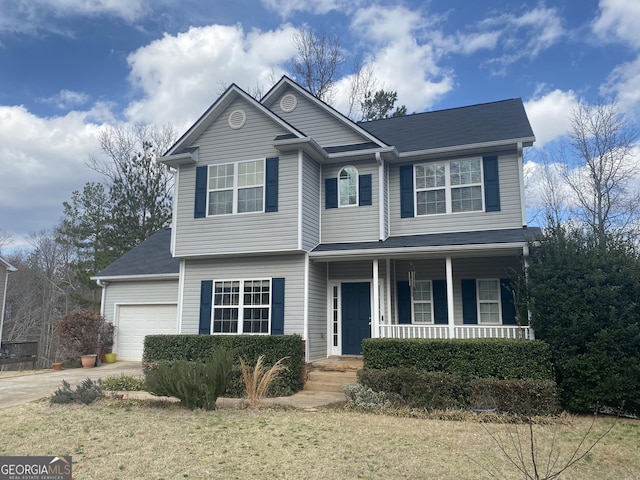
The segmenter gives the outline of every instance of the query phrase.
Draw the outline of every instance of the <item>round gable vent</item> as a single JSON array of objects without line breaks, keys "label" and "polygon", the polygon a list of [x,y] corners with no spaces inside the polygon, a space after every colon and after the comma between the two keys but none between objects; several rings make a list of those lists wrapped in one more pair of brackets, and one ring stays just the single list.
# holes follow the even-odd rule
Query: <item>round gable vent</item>
[{"label": "round gable vent", "polygon": [[291,94],[285,94],[281,99],[280,103],[280,107],[282,111],[287,113],[292,112],[296,108],[297,104],[297,99],[295,95]]},{"label": "round gable vent", "polygon": [[228,120],[229,126],[233,129],[240,129],[245,124],[246,120],[246,113],[242,110],[238,109],[233,111],[229,116]]}]

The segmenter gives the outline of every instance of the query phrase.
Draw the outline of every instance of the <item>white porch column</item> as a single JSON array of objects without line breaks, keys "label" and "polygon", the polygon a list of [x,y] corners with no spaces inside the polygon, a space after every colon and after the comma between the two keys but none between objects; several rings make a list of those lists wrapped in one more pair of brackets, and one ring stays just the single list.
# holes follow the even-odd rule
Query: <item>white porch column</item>
[{"label": "white porch column", "polygon": [[455,338],[455,328],[454,309],[453,286],[452,258],[448,256],[446,258],[446,277],[447,299],[448,323],[448,338]]},{"label": "white porch column", "polygon": [[379,314],[380,310],[379,285],[379,262],[377,258],[373,260],[373,282],[372,286],[373,292],[373,311],[371,317],[372,334],[372,338],[379,338],[379,329],[380,321]]}]

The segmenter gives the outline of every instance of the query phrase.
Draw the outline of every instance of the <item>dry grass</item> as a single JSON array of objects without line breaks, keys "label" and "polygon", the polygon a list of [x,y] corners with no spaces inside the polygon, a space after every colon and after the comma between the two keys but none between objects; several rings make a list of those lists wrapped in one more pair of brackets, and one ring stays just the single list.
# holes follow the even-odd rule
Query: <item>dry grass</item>
[{"label": "dry grass", "polygon": [[261,405],[272,383],[282,371],[288,370],[283,363],[288,357],[280,358],[272,367],[268,368],[264,365],[264,355],[260,355],[256,362],[255,366],[246,363],[244,359],[240,358],[241,371],[244,385],[247,393],[247,401],[250,406],[255,408]]},{"label": "dry grass", "polygon": [[[330,409],[313,412],[280,409],[244,410],[224,409],[213,412],[189,411],[175,406],[113,400],[109,399],[89,406],[51,406],[43,401],[0,410],[3,440],[0,446],[0,455],[73,455],[74,477],[85,479],[243,479],[250,478],[297,479],[389,479],[474,479],[490,478],[479,465],[492,465],[504,473],[504,478],[520,478],[506,463],[480,423],[417,419]],[[620,420],[611,434],[604,439],[586,459],[564,475],[562,479],[636,479],[640,468],[640,421]],[[568,453],[588,427],[590,419],[577,417],[568,424],[535,426],[539,445],[547,445],[556,426],[560,451]],[[603,429],[613,420],[599,417],[596,431]],[[489,428],[500,431],[508,427],[492,423]]]}]

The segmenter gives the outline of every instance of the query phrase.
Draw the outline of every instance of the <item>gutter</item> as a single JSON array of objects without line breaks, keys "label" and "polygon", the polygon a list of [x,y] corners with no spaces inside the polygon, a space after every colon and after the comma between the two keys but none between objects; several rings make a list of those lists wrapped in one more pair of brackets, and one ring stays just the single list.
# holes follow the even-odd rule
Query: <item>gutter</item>
[{"label": "gutter", "polygon": [[473,144],[443,147],[418,151],[404,152],[399,155],[401,159],[408,159],[416,156],[439,155],[443,154],[468,150],[483,149],[521,144],[524,147],[532,146],[535,139],[535,137],[528,137],[523,138],[485,142]]}]

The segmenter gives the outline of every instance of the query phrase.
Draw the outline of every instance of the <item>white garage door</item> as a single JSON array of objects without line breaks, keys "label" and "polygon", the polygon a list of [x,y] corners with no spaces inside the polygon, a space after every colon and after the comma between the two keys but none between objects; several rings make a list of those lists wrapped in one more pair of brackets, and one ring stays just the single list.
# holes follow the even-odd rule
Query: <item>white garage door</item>
[{"label": "white garage door", "polygon": [[118,307],[117,338],[116,351],[119,360],[141,360],[143,355],[144,336],[155,334],[177,334],[177,304],[164,304],[162,305],[122,305]]}]

